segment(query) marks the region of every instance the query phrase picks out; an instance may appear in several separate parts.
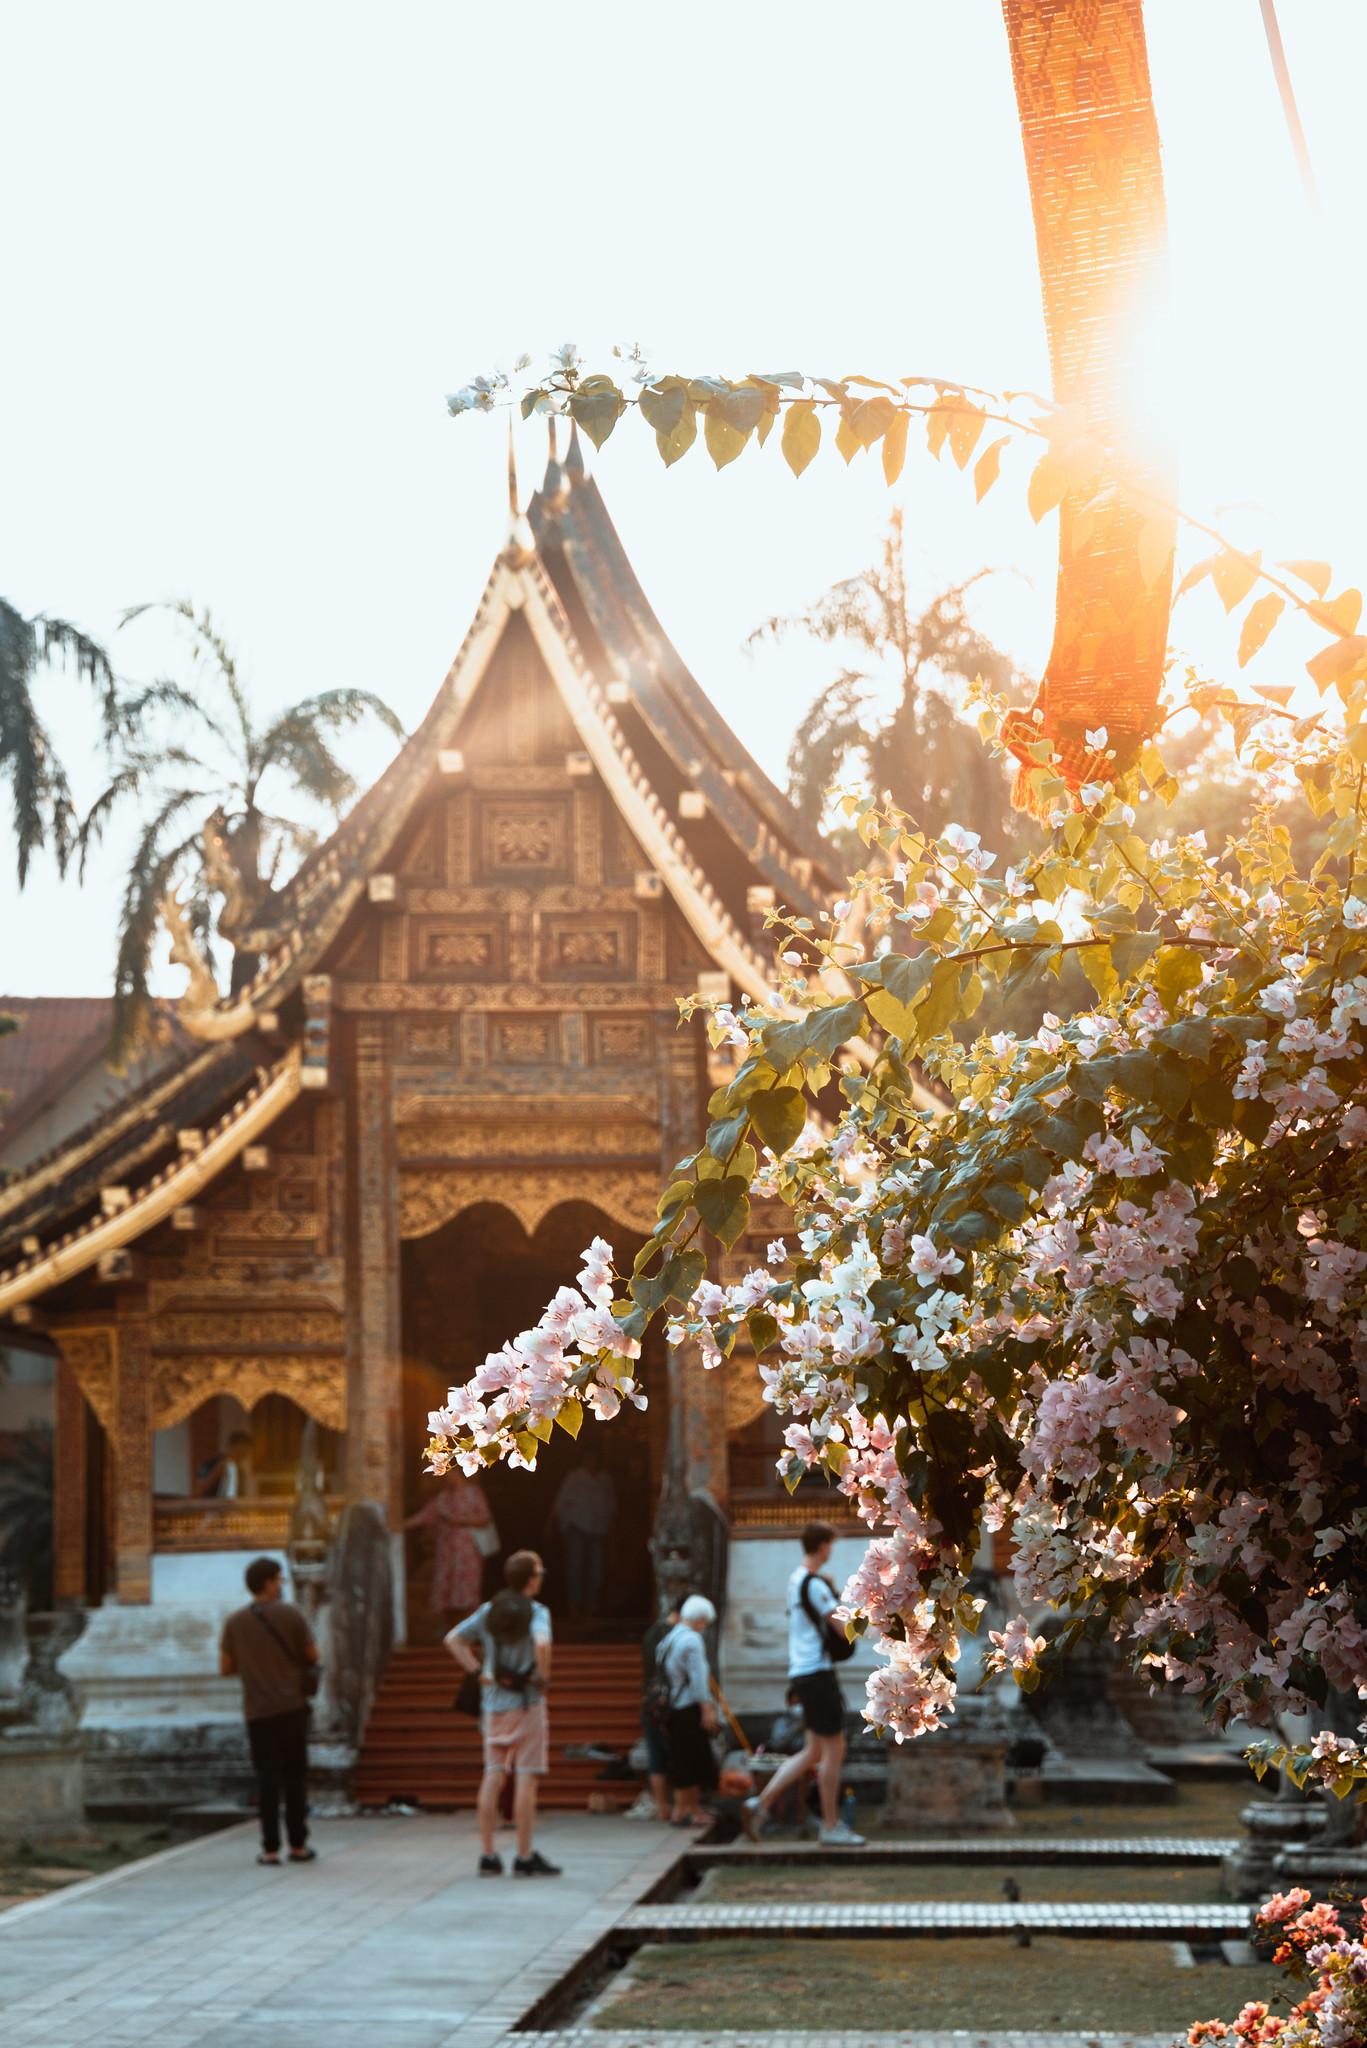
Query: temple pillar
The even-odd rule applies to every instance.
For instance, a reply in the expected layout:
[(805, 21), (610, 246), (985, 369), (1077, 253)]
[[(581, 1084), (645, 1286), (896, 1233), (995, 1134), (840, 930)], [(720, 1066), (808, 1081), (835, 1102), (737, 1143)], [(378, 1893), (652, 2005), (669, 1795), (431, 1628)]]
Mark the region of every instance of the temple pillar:
[(59, 1351), (54, 1364), (53, 1540), (53, 1603), (58, 1607), (84, 1602), (90, 1597), (86, 1584), (86, 1526), (89, 1491), (87, 1437), (89, 1425), (87, 1405), (72, 1367)]
[(404, 1456), (419, 1457), (422, 1445), (403, 1443), (402, 1413), (399, 1205), (387, 1025), (382, 1018), (361, 1018), (356, 1025), (355, 1084), (352, 1095), (354, 1169), (349, 1209), (352, 1255), (348, 1261), (351, 1341), (348, 1368), (347, 1492), (349, 1499), (377, 1502), (395, 1529), (402, 1519)]
[(153, 1547), (152, 1434), (150, 1414), (150, 1380), (147, 1317), (141, 1314), (120, 1319), (115, 1350), (113, 1511), (114, 1591), (120, 1604), (147, 1604), (151, 1598), (151, 1564)]

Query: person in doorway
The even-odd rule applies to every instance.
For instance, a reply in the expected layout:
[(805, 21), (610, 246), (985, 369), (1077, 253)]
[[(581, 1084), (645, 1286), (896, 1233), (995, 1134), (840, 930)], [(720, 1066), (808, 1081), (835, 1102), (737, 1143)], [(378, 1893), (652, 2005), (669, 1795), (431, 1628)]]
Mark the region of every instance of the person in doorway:
[(653, 1623), (642, 1638), (642, 1692), (641, 1729), (646, 1755), (647, 1787), (625, 1817), (669, 1822), (671, 1812), (669, 1780), (668, 1711), (668, 1691), (659, 1669), (658, 1650), (680, 1620), (680, 1607), (677, 1601), (662, 1618)]
[(504, 1589), (446, 1635), (446, 1646), (463, 1670), (479, 1673), (483, 1691), (482, 1716), (484, 1767), (477, 1807), (481, 1844), (479, 1875), (493, 1877), (504, 1873), (495, 1845), (500, 1795), (509, 1776), (514, 1780), (515, 1877), (559, 1876), (561, 1872), (534, 1847), (538, 1779), (548, 1768), (549, 1736), (546, 1697), (550, 1679), (552, 1637), (550, 1611), (537, 1599), (545, 1569), (537, 1553), (521, 1549), (505, 1560)]
[(433, 1613), (449, 1620), (466, 1614), (480, 1602), (485, 1559), (498, 1548), (498, 1538), (487, 1499), (479, 1484), (455, 1471), (447, 1475), (439, 1491), (403, 1523), (404, 1530), (430, 1528), (435, 1534), (435, 1555), (428, 1602)]
[(280, 1807), (283, 1800), (289, 1862), (311, 1862), (317, 1853), (308, 1843), (307, 1806), (307, 1744), (311, 1694), (318, 1651), (309, 1623), (299, 1608), (282, 1599), (282, 1567), (274, 1558), (260, 1557), (247, 1566), (245, 1578), (251, 1601), (227, 1618), (220, 1643), (220, 1674), (241, 1680), (244, 1715), (256, 1781), (261, 1840), (258, 1862), (268, 1866), (280, 1864)]
[(718, 1778), (712, 1739), (718, 1724), (703, 1634), (717, 1620), (714, 1605), (702, 1595), (690, 1595), (681, 1605), (678, 1622), (659, 1646), (658, 1661), (669, 1699), (667, 1729), (668, 1773), (673, 1792), (672, 1825), (693, 1828), (705, 1818), (701, 1808), (701, 1794), (714, 1790)]
[(823, 1846), (858, 1847), (864, 1840), (839, 1817), (841, 1771), (846, 1749), (844, 1704), (826, 1641), (827, 1619), (839, 1602), (835, 1587), (824, 1574), (835, 1543), (835, 1531), (826, 1523), (813, 1521), (802, 1531), (803, 1560), (789, 1578), (787, 1593), (790, 1694), (801, 1708), (807, 1736), (802, 1750), (784, 1761), (759, 1794), (744, 1801), (741, 1811), (742, 1824), (749, 1839), (759, 1840), (768, 1808), (789, 1784), (813, 1771), (816, 1776), (821, 1816), (820, 1841)]
[(251, 1496), (255, 1491), (252, 1436), (248, 1432), (239, 1428), (231, 1433), (226, 1447), (204, 1461), (197, 1474), (195, 1490), (198, 1497), (232, 1499)]
[(579, 1619), (596, 1611), (603, 1584), (607, 1540), (616, 1518), (617, 1502), (615, 1482), (603, 1462), (599, 1447), (590, 1440), (580, 1461), (573, 1466), (562, 1481), (553, 1502), (551, 1520), (563, 1543), (566, 1589), (571, 1619)]

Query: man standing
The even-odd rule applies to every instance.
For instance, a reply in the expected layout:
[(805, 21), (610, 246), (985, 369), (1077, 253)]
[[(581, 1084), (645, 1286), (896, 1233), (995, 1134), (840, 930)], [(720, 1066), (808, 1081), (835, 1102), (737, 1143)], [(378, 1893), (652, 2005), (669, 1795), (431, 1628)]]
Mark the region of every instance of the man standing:
[(747, 1837), (756, 1842), (762, 1833), (767, 1809), (786, 1787), (812, 1770), (816, 1774), (821, 1810), (820, 1842), (824, 1846), (858, 1847), (865, 1840), (839, 1818), (840, 1777), (846, 1749), (844, 1705), (827, 1642), (828, 1617), (839, 1602), (835, 1588), (823, 1574), (835, 1544), (835, 1532), (827, 1523), (811, 1522), (802, 1532), (803, 1561), (790, 1576), (787, 1591), (790, 1694), (801, 1706), (807, 1737), (802, 1751), (784, 1761), (758, 1796), (745, 1800), (740, 1814)]
[(566, 1587), (572, 1620), (582, 1618), (595, 1612), (603, 1583), (607, 1541), (615, 1521), (617, 1502), (615, 1482), (603, 1462), (599, 1446), (589, 1442), (581, 1460), (569, 1469), (556, 1493), (551, 1518), (562, 1538)]
[(517, 1877), (559, 1876), (562, 1872), (533, 1847), (538, 1779), (548, 1768), (549, 1739), (546, 1700), (551, 1664), (551, 1621), (548, 1609), (537, 1599), (545, 1575), (541, 1558), (530, 1550), (519, 1550), (505, 1560), (505, 1589), (450, 1631), (444, 1643), (463, 1671), (479, 1673), (483, 1690), (482, 1715), (484, 1765), (477, 1810), (482, 1849), (479, 1876), (500, 1876), (504, 1868), (495, 1848), (499, 1800), (510, 1774), (515, 1784), (513, 1814), (517, 1842), (512, 1874)]
[(241, 1679), (244, 1714), (256, 1780), (262, 1846), (257, 1861), (270, 1866), (280, 1863), (280, 1807), (282, 1795), (290, 1862), (312, 1861), (317, 1853), (307, 1842), (307, 1745), (309, 1710), (318, 1651), (307, 1619), (297, 1607), (282, 1600), (282, 1567), (276, 1560), (262, 1556), (248, 1566), (244, 1579), (253, 1599), (227, 1619), (220, 1643), (220, 1673)]

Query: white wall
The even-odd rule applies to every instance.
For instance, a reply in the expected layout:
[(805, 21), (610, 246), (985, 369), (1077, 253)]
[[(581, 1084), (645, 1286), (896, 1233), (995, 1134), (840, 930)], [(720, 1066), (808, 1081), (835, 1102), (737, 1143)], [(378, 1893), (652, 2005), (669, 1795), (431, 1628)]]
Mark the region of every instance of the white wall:
[(192, 1492), (190, 1425), (188, 1417), (169, 1430), (155, 1431), (153, 1442), (153, 1492), (185, 1497)]
[[(788, 1578), (801, 1561), (801, 1550), (795, 1530), (773, 1535), (734, 1535), (729, 1549), (727, 1610), (720, 1648), (720, 1682), (732, 1708), (738, 1712), (777, 1712), (783, 1704), (787, 1683), (787, 1638), (786, 1595)], [(865, 1676), (877, 1661), (871, 1649), (860, 1643), (852, 1659), (840, 1667), (840, 1677), (848, 1708), (856, 1709), (862, 1701)], [(839, 1537), (825, 1574), (840, 1591), (864, 1554), (866, 1540), (862, 1536)]]

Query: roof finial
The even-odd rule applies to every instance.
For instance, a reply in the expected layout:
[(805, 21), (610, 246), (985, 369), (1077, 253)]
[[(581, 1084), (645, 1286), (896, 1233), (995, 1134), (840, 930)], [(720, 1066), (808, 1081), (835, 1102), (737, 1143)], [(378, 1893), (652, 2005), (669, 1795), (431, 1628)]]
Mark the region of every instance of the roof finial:
[(553, 411), (547, 414), (548, 438), (548, 462), (554, 464), (558, 462), (558, 443), (557, 416)]
[(535, 542), (529, 522), (521, 509), (516, 468), (513, 419), (510, 414), (508, 425), (508, 446), (507, 469), (508, 491), (508, 530), (502, 558), (515, 568), (525, 566), (535, 555)]
[(584, 478), (585, 470), (583, 452), (578, 429), (577, 422), (572, 422), (565, 466), (566, 474), (572, 486)]

